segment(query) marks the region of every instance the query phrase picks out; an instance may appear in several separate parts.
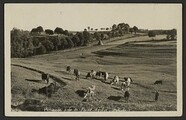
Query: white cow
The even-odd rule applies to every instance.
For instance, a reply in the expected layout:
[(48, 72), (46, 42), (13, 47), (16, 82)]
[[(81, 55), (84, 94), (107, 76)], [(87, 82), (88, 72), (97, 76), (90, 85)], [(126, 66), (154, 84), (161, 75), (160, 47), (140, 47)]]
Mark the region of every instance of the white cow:
[(108, 80), (109, 75), (106, 71), (104, 77), (105, 81)]
[(96, 75), (96, 71), (93, 70), (92, 69), (90, 73), (92, 78), (94, 79)]
[(125, 83), (126, 81), (126, 85), (128, 88), (133, 81), (130, 77), (124, 77)]
[(115, 84), (118, 85), (119, 83), (119, 77), (118, 76), (114, 76), (113, 81), (112, 79), (111, 85)]
[(126, 91), (125, 90), (127, 86), (126, 82), (121, 82), (121, 86), (120, 86), (122, 91)]

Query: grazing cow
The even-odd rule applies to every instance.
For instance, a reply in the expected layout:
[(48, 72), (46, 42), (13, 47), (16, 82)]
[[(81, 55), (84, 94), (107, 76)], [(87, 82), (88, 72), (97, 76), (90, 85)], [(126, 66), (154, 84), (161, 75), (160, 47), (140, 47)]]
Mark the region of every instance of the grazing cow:
[(71, 67), (69, 66), (67, 66), (66, 70), (67, 72), (71, 72)]
[(113, 80), (111, 81), (111, 85), (115, 84), (118, 85), (119, 83), (119, 77), (118, 76), (114, 76)]
[(103, 77), (105, 81), (109, 79), (108, 78), (109, 76), (107, 72), (98, 71), (97, 73), (96, 71), (96, 76)]
[(46, 79), (48, 85), (49, 79), (49, 74), (43, 73), (42, 76), (42, 80), (45, 81)]
[(128, 90), (126, 92), (125, 90), (124, 97), (126, 100), (127, 102), (129, 100), (130, 94)]
[(107, 72), (103, 72), (104, 81), (108, 80), (109, 75), (108, 74)]
[(103, 73), (102, 71), (97, 71), (96, 74), (96, 76), (101, 77), (102, 77)]
[(96, 71), (92, 70), (90, 71), (92, 72), (88, 72), (86, 76), (86, 80), (88, 78), (94, 79), (96, 75)]
[(124, 81), (125, 82), (121, 82), (121, 90), (124, 91), (125, 91), (127, 87), (127, 83)]
[(130, 77), (124, 77), (125, 83), (126, 81), (126, 85), (128, 88), (133, 81)]
[(95, 85), (90, 86), (92, 87), (88, 87), (87, 91), (84, 97), (84, 100), (87, 96), (91, 97), (95, 97), (94, 96)]
[(74, 75), (77, 77), (74, 79), (79, 80), (80, 75), (80, 71), (78, 69), (74, 69)]
[(96, 71), (92, 70), (91, 69), (91, 73), (90, 71), (92, 78), (95, 78), (96, 74)]
[(89, 71), (86, 76), (86, 80), (88, 78), (92, 78), (91, 75), (91, 73)]
[(161, 84), (162, 86), (163, 81), (162, 80), (158, 80), (153, 83), (155, 84)]

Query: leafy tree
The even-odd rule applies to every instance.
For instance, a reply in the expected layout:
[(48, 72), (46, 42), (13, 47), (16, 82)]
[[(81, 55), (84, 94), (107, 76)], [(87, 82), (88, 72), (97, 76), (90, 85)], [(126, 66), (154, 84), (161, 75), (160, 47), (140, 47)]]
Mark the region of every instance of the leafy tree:
[(49, 29), (46, 29), (45, 32), (46, 34), (53, 35), (54, 31), (53, 33), (53, 30)]
[(61, 37), (60, 39), (61, 43), (60, 49), (64, 49), (68, 48), (68, 43), (66, 38), (65, 37)]
[(81, 42), (77, 34), (73, 36), (72, 39), (73, 42), (75, 47), (78, 46), (82, 45), (81, 44)]
[(32, 37), (34, 47), (38, 46), (40, 42), (39, 38), (37, 37)]
[(37, 28), (33, 28), (31, 31), (31, 33), (37, 33), (38, 32)]
[(46, 39), (47, 40), (42, 41), (42, 45), (45, 47), (47, 52), (52, 51), (54, 48), (54, 46), (52, 42)]
[(74, 44), (72, 40), (68, 37), (66, 37), (66, 39), (68, 43), (68, 48), (73, 48), (74, 46)]
[(134, 31), (134, 29), (133, 28), (129, 28), (129, 32), (131, 32), (131, 35)]
[(30, 55), (31, 53), (32, 55), (33, 49), (32, 51), (33, 46), (32, 42), (30, 38), (29, 31), (25, 31), (17, 29), (18, 28), (13, 28), (13, 30), (11, 30), (11, 57), (26, 57)]
[(36, 53), (37, 55), (41, 54), (45, 54), (47, 51), (45, 47), (43, 46), (45, 45), (40, 44), (40, 47), (36, 49)]
[(121, 30), (118, 31), (120, 36), (124, 35), (123, 34), (123, 31)]
[(138, 30), (138, 29), (135, 25), (133, 28), (135, 33), (136, 35), (136, 33)]
[(156, 35), (155, 31), (149, 31), (148, 34), (149, 37), (155, 37)]
[(40, 33), (44, 31), (42, 26), (39, 26), (36, 28), (38, 30), (36, 31)]
[(95, 32), (94, 34), (94, 38), (96, 38), (96, 40), (100, 40), (101, 38), (101, 34), (99, 32)]
[(108, 26), (106, 29), (107, 30), (109, 30)]
[(54, 50), (56, 50), (57, 51), (61, 44), (60, 37), (56, 36), (49, 36), (50, 41), (52, 42), (54, 46)]
[(113, 24), (112, 29), (114, 32), (117, 28), (117, 25), (115, 24)]
[(83, 45), (86, 45), (90, 42), (91, 38), (90, 33), (88, 31), (84, 30), (83, 33), (84, 38), (84, 42)]
[(171, 29), (169, 33), (171, 40), (172, 40), (176, 39), (177, 31), (176, 29), (172, 29), (172, 31)]
[(89, 26), (87, 27), (88, 31), (90, 31), (90, 27)]
[(58, 27), (56, 27), (54, 31), (54, 33), (59, 34), (63, 34), (64, 32), (64, 30), (62, 28)]
[(68, 30), (65, 30), (63, 33), (63, 34), (68, 36), (69, 34)]

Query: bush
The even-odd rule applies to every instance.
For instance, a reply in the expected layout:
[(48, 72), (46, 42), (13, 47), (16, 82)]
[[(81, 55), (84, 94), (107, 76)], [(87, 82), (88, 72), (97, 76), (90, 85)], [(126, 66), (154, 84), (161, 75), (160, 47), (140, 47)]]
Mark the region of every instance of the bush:
[(149, 37), (155, 37), (156, 35), (155, 31), (149, 31), (148, 34)]

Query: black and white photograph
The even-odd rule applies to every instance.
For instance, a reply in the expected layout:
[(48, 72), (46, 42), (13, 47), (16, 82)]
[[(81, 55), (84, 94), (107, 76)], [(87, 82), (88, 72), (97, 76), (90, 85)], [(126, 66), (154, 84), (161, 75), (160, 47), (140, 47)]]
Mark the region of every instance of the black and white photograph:
[(5, 116), (48, 116), (52, 117), (61, 116), (112, 116), (131, 117), (142, 116), (146, 117), (167, 116), (182, 116), (183, 107), (182, 84), (183, 86), (182, 75), (182, 4), (176, 3), (173, 4), (149, 3), (70, 3), (6, 3), (4, 6), (5, 58), (5, 111)]

